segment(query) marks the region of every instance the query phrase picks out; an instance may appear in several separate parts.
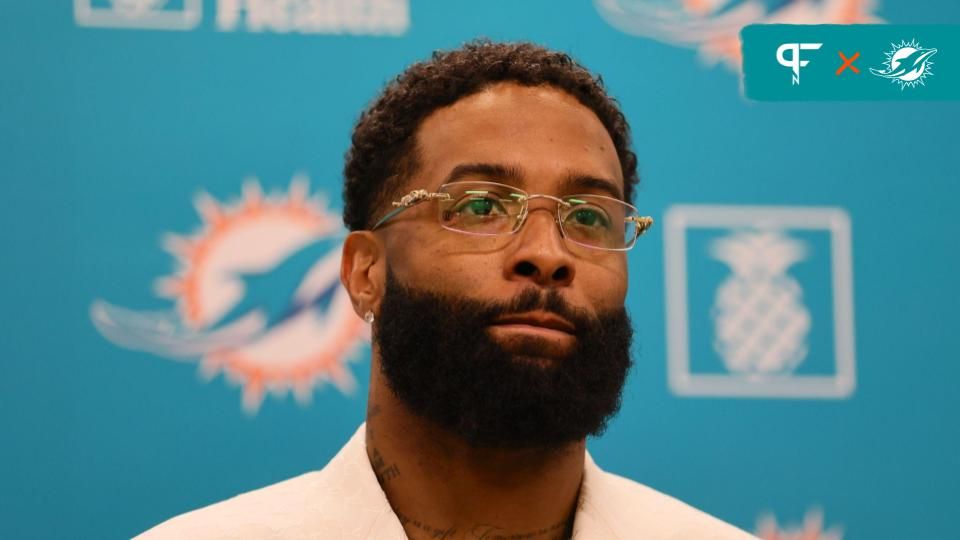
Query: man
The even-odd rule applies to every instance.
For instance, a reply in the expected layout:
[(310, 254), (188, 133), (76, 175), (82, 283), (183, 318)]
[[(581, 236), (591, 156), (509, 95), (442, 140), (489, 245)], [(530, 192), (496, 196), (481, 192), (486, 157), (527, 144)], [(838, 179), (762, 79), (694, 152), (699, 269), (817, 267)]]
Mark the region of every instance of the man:
[(638, 178), (626, 120), (596, 78), (565, 55), (528, 44), (476, 42), (412, 66), (390, 84), (358, 121), (347, 157), (344, 220), (351, 231), (343, 247), (341, 278), (358, 314), (372, 325), (372, 370), (366, 423), (331, 462), (323, 469), (175, 518), (145, 533), (143, 538), (320, 538), (541, 539), (554, 538), (744, 540), (754, 537), (649, 488), (598, 469), (585, 450), (585, 437), (601, 433), (617, 408), (629, 366), (632, 326), (624, 307), (628, 275), (625, 252), (652, 223), (629, 204)]

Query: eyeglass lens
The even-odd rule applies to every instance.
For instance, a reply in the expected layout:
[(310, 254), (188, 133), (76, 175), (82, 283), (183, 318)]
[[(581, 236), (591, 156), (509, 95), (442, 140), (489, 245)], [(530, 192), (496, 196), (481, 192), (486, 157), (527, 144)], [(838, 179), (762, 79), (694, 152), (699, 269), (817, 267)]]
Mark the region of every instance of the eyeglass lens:
[[(499, 235), (514, 233), (519, 227), (528, 195), (511, 187), (484, 182), (468, 182), (464, 181), (444, 186), (441, 191), (450, 195), (449, 199), (440, 202), (440, 221), (445, 228), (470, 234), (483, 235)], [(636, 223), (626, 219), (637, 215), (633, 208), (615, 199), (596, 195), (577, 195), (562, 198), (567, 204), (561, 205), (559, 213), (563, 235), (576, 243), (603, 249), (622, 249), (631, 245), (636, 236)]]

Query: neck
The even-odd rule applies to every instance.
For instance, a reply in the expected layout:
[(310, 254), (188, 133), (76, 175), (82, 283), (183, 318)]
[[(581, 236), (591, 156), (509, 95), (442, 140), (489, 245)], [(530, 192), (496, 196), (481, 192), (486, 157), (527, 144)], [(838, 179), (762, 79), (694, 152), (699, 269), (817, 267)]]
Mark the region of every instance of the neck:
[(489, 539), (503, 537), (529, 538), (538, 540), (566, 538), (570, 536), (584, 466), (585, 442), (581, 440), (559, 448), (507, 450), (473, 448), (460, 438), (413, 414), (387, 387), (376, 364), (372, 370), (366, 429), (366, 450), (379, 482), (410, 539)]

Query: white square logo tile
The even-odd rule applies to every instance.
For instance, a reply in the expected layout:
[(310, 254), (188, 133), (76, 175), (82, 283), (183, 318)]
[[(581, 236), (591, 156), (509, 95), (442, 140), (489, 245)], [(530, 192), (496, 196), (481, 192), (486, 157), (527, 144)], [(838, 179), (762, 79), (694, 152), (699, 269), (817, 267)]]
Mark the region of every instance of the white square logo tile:
[(664, 229), (667, 329), (668, 379), (673, 394), (686, 396), (840, 399), (850, 396), (856, 387), (855, 367), (850, 218), (841, 208), (807, 207), (682, 205), (668, 209)]

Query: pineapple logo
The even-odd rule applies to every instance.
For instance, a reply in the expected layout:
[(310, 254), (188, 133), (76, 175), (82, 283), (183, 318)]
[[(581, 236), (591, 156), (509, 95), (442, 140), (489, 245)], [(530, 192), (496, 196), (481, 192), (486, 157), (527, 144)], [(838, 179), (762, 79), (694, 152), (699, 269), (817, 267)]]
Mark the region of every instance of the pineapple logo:
[(804, 259), (807, 253), (807, 247), (799, 241), (788, 237), (776, 230), (748, 231), (734, 233), (716, 240), (710, 245), (711, 255), (729, 266), (733, 273), (717, 288), (712, 313), (715, 331), (714, 348), (723, 360), (728, 371), (753, 378), (790, 374), (804, 359), (808, 352), (806, 340), (811, 326), (811, 317), (803, 302), (803, 292), (798, 282), (786, 272), (790, 266)]
[[(664, 244), (668, 383), (672, 392), (682, 396), (707, 396), (823, 399), (846, 399), (856, 388), (851, 222), (844, 208), (835, 207), (720, 205), (673, 205), (664, 216)], [(817, 321), (816, 332), (811, 331), (813, 319)], [(802, 269), (791, 268), (803, 261)]]

